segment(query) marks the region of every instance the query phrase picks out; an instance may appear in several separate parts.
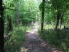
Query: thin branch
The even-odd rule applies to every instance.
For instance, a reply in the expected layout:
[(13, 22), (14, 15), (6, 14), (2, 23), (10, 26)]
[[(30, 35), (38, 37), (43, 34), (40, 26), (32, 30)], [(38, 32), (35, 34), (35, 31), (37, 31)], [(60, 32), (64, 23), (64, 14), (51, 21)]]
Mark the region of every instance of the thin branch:
[(4, 7), (4, 9), (7, 9), (16, 11), (16, 9), (13, 9)]

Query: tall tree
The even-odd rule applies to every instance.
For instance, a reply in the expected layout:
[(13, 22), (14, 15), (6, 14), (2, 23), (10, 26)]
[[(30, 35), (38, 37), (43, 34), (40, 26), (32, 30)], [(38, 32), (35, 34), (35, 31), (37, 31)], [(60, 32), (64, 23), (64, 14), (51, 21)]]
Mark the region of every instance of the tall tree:
[(0, 5), (1, 3), (0, 7), (1, 11), (0, 9), (0, 52), (4, 52), (4, 48), (3, 50), (4, 46), (4, 35), (3, 37), (4, 33), (4, 26), (3, 15), (3, 11), (4, 9), (2, 5), (2, 1), (0, 1)]
[(45, 10), (44, 6), (45, 0), (42, 0), (42, 12), (41, 23), (41, 31), (43, 31), (44, 21), (44, 8)]
[[(52, 5), (51, 6), (53, 9), (52, 10), (56, 11), (56, 24), (55, 29), (57, 29), (59, 25), (59, 22), (61, 22), (62, 24), (63, 18), (64, 16), (69, 7), (69, 0), (62, 0), (58, 1), (60, 0), (53, 1), (55, 0), (51, 0)], [(59, 21), (59, 20), (60, 20), (61, 21)]]
[(55, 30), (57, 30), (57, 28), (59, 24), (59, 22), (61, 15), (60, 11), (57, 11), (57, 17), (55, 18), (57, 18)]

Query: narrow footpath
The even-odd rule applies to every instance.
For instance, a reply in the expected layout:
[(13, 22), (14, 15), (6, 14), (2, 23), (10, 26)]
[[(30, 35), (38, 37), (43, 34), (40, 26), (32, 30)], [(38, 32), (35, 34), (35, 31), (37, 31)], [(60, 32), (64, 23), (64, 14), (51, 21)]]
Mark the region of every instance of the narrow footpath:
[(34, 26), (32, 31), (27, 32), (25, 36), (26, 38), (26, 43), (25, 41), (24, 46), (27, 50), (23, 52), (52, 52), (52, 50), (51, 50), (49, 45), (47, 43), (43, 42), (41, 38), (39, 36), (38, 32), (37, 32), (39, 27), (38, 22), (35, 22)]
[(38, 22), (35, 22), (32, 30), (27, 32), (26, 33), (25, 37), (26, 37), (24, 45), (23, 45), (25, 49), (25, 51), (20, 51), (23, 52), (63, 52), (61, 51), (56, 51), (58, 50), (53, 51), (53, 50), (47, 42), (45, 42), (39, 37), (38, 30), (39, 27)]

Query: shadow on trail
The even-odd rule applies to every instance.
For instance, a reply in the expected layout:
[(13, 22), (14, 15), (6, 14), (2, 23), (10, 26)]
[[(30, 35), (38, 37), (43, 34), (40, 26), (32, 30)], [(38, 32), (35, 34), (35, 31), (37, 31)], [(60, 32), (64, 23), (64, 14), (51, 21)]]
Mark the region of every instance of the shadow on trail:
[(27, 32), (25, 36), (26, 38), (26, 42), (24, 43), (25, 45), (23, 46), (27, 49), (26, 50), (25, 52), (52, 52), (52, 50), (51, 50), (49, 45), (41, 40), (38, 33), (37, 33), (39, 26), (37, 21), (34, 26), (34, 29), (31, 31)]
[(27, 32), (26, 37), (25, 48), (27, 48), (27, 51), (25, 52), (52, 52), (50, 48), (46, 43), (41, 40), (36, 32), (34, 33)]

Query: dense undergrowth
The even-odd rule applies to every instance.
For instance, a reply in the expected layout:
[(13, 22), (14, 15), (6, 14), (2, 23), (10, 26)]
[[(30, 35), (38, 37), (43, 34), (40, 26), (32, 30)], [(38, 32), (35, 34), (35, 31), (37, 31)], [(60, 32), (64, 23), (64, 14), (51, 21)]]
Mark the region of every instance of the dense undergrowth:
[(52, 45), (54, 47), (56, 47), (64, 51), (64, 52), (68, 52), (69, 46), (69, 31), (68, 33), (69, 30), (64, 30), (64, 29), (56, 31), (52, 29), (46, 29), (48, 30), (44, 30), (42, 33), (40, 30), (38, 31), (40, 35), (40, 36), (44, 41), (48, 41), (48, 43)]
[(25, 40), (25, 36), (24, 36), (27, 28), (23, 26), (17, 26), (19, 27), (14, 27), (12, 32), (9, 32), (13, 34), (12, 35), (9, 40), (4, 43), (4, 46), (5, 52), (20, 52), (20, 49)]

